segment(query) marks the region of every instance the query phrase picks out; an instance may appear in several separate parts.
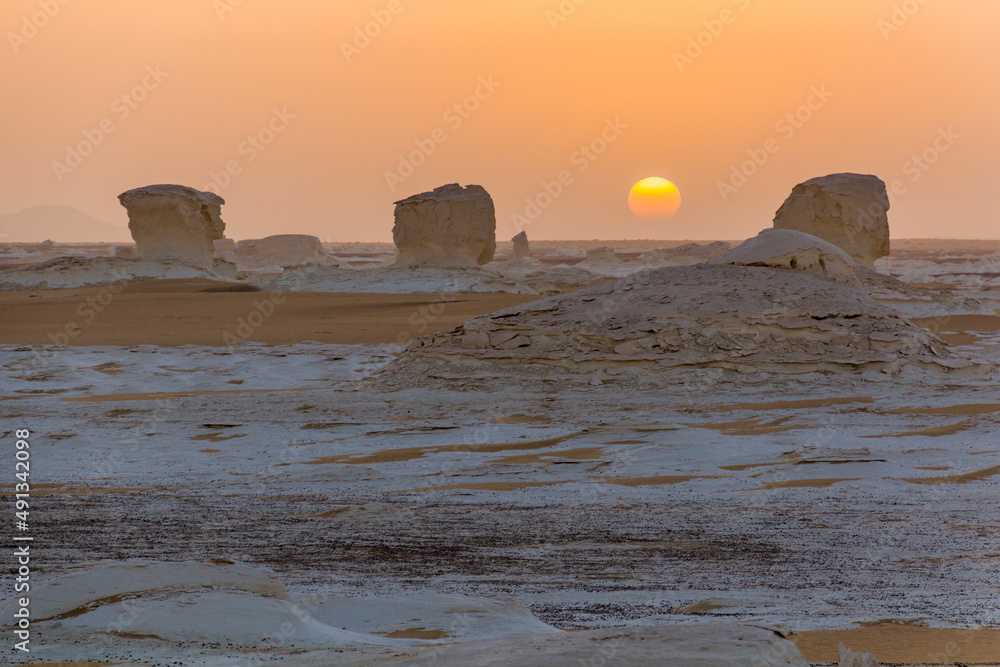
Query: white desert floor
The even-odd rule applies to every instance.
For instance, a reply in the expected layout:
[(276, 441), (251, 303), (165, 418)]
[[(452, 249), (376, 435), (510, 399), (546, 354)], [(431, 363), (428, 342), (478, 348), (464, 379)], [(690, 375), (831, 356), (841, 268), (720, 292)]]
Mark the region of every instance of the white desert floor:
[[(570, 664), (655, 664), (632, 648), (652, 626), (725, 621), (792, 632), (849, 628), (885, 620), (930, 627), (980, 628), (1000, 625), (1000, 386), (995, 375), (976, 379), (909, 370), (897, 375), (742, 375), (706, 370), (666, 379), (588, 375), (554, 388), (542, 382), (395, 391), (365, 379), (391, 360), (400, 346), (299, 344), (237, 347), (0, 347), (0, 410), (8, 443), (15, 428), (31, 429), (34, 614), (32, 660), (137, 660), (139, 664), (231, 665), (254, 664), (482, 664), (525, 635), (563, 637), (562, 630), (633, 628), (594, 638), (582, 655), (553, 643), (546, 651), (576, 656)], [(978, 306), (921, 320), (959, 348), (1000, 363), (1000, 289), (996, 246), (954, 253), (914, 243), (879, 266), (913, 284), (932, 284), (978, 300)], [(709, 631), (732, 640), (732, 625), (689, 628), (688, 638)], [(8, 624), (14, 602), (5, 583), (0, 612)], [(11, 445), (9, 479), (0, 481), (6, 495), (14, 483)], [(763, 664), (806, 664), (781, 656)]]

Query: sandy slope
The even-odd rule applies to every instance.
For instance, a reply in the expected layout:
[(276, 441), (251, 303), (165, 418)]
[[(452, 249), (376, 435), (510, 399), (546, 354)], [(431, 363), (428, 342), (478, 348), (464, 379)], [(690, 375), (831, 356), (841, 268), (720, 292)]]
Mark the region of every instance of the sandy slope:
[[(6, 314), (0, 332), (0, 344), (43, 345), (63, 342), (73, 345), (97, 345), (226, 346), (231, 340), (224, 335), (276, 345), (307, 341), (335, 344), (369, 344), (406, 342), (429, 331), (449, 329), (471, 318), (538, 297), (492, 293), (476, 294), (347, 294), (302, 292), (286, 294), (234, 291), (246, 288), (242, 285), (183, 279), (138, 282), (113, 291), (109, 287), (62, 290), (0, 292), (0, 310)], [(63, 334), (79, 331), (67, 339)]]

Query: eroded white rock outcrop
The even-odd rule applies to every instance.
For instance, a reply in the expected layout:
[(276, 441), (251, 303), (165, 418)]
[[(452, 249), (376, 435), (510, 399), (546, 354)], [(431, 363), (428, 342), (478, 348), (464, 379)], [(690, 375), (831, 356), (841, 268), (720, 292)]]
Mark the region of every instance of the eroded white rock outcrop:
[(879, 663), (873, 654), (869, 653), (857, 653), (848, 648), (843, 643), (839, 643), (839, 662), (838, 667), (879, 667)]
[(855, 281), (856, 263), (845, 251), (833, 244), (806, 233), (783, 229), (767, 229), (733, 249), (709, 261), (708, 264), (727, 264), (747, 266), (758, 266), (803, 271), (821, 278), (849, 282)]
[(716, 622), (631, 628), (625, 627), (534, 635), (472, 642), (443, 647), (439, 646), (397, 663), (402, 666), (427, 664), (432, 656), (435, 664), (447, 667), (474, 665), (485, 667), (517, 665), (521, 667), (576, 667), (580, 665), (628, 665), (632, 667), (649, 667), (667, 665), (693, 667), (809, 667), (796, 645), (775, 632), (759, 627)]
[(526, 231), (522, 231), (511, 239), (513, 244), (513, 258), (516, 260), (526, 259), (530, 253), (530, 246)]
[(703, 264), (694, 266), (655, 269), (474, 318), (454, 330), (422, 337), (377, 375), (389, 383), (407, 384), (408, 378), (447, 377), (565, 377), (567, 373), (652, 373), (699, 368), (720, 368), (743, 373), (766, 372), (797, 374), (812, 372), (842, 373), (866, 371), (896, 372), (907, 366), (938, 371), (978, 374), (993, 367), (950, 350), (940, 339), (873, 300), (855, 284), (820, 278), (803, 271), (725, 264)]
[(136, 243), (137, 256), (172, 257), (211, 268), (214, 254), (213, 241), (223, 238), (225, 225), (221, 218), (221, 207), (226, 202), (216, 194), (178, 185), (153, 185), (127, 191), (119, 196), (119, 201), (128, 210), (130, 231)]
[(262, 239), (244, 240), (237, 242), (233, 259), (240, 269), (258, 269), (268, 267), (284, 267), (334, 263), (334, 260), (325, 253), (320, 239), (314, 236), (294, 234), (273, 235)]
[(213, 241), (214, 251), (214, 259), (234, 263), (235, 259), (236, 244), (235, 240), (228, 238), (224, 238)]
[(450, 184), (396, 202), (393, 238), (398, 251), (397, 264), (405, 266), (427, 265), (453, 267), (480, 267), (491, 261), (496, 249), (496, 220), (493, 200), (482, 186)]
[(606, 246), (603, 247), (587, 249), (585, 259), (576, 264), (575, 266), (594, 270), (598, 272), (609, 270), (615, 270), (621, 267), (622, 263), (617, 257), (613, 249)]
[(773, 225), (777, 229), (789, 229), (807, 233), (832, 243), (844, 250), (858, 263), (871, 268), (875, 260), (890, 253), (890, 237), (887, 215), (890, 205), (884, 181), (875, 176), (847, 173), (840, 173), (812, 179), (795, 186), (776, 214)]

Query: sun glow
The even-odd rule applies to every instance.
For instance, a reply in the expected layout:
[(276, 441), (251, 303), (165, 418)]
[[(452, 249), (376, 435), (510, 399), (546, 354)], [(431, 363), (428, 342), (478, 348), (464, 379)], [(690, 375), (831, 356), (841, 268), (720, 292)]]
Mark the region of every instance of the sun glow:
[(662, 220), (672, 217), (679, 210), (681, 203), (681, 198), (678, 188), (672, 182), (660, 177), (649, 177), (641, 180), (632, 187), (628, 199), (628, 205), (633, 214), (644, 220)]

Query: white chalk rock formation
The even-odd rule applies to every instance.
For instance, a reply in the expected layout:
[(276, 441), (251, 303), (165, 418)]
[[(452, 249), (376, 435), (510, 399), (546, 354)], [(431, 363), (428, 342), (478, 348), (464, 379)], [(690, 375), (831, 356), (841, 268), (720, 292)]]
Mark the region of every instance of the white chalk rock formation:
[(839, 643), (839, 662), (838, 667), (880, 667), (876, 657), (870, 653), (857, 653), (848, 648), (843, 643)]
[(528, 257), (530, 253), (530, 247), (528, 238), (525, 231), (522, 231), (512, 238), (513, 248), (513, 258), (516, 260), (524, 259)]
[(139, 280), (193, 278), (219, 279), (211, 267), (172, 258), (112, 257), (58, 257), (33, 265), (0, 270), (0, 290), (45, 289), (67, 289), (93, 286), (123, 284)]
[(214, 254), (214, 259), (228, 262), (235, 263), (236, 242), (232, 239), (226, 238), (213, 240)]
[(855, 281), (855, 262), (846, 252), (831, 243), (806, 233), (784, 229), (767, 229), (733, 249), (709, 261), (708, 264), (727, 264), (747, 266), (758, 266), (803, 271), (821, 278), (849, 282)]
[(241, 269), (261, 269), (267, 267), (286, 267), (316, 264), (328, 264), (334, 260), (325, 253), (320, 238), (308, 235), (287, 234), (271, 236), (261, 239), (239, 241), (236, 245), (234, 254), (235, 262)]
[(594, 267), (619, 266), (621, 263), (612, 248), (605, 246), (606, 247), (594, 248), (586, 250), (586, 255), (585, 259), (577, 264), (577, 266), (590, 267)]
[(925, 289), (908, 284), (891, 276), (864, 267), (858, 266), (856, 275), (866, 293), (881, 304), (890, 307), (909, 319), (918, 318), (939, 317), (943, 315), (974, 314), (993, 311), (976, 299), (963, 296), (961, 289), (956, 293)]
[(119, 245), (114, 248), (114, 256), (118, 258), (129, 258), (134, 257), (135, 253), (135, 248), (132, 246)]
[[(131, 633), (144, 636), (153, 641), (221, 643), (238, 646), (266, 646), (273, 638), (273, 623), (286, 624), (298, 647), (323, 648), (361, 644), (367, 645), (392, 643), (380, 637), (350, 632), (318, 622), (293, 601), (273, 572), (264, 568), (227, 561), (163, 563), (149, 561), (131, 560), (119, 562), (104, 562), (59, 575), (50, 573), (32, 594), (32, 621), (47, 629), (56, 627), (60, 636), (73, 639), (90, 636), (124, 624)], [(122, 608), (113, 601), (125, 598), (143, 611), (122, 622)], [(0, 611), (13, 614), (12, 600), (0, 602)]]
[(720, 368), (743, 373), (763, 372), (784, 373), (881, 371), (891, 373), (910, 367), (977, 375), (992, 368), (990, 363), (974, 360), (950, 349), (934, 335), (874, 301), (855, 284), (819, 278), (806, 272), (755, 266), (703, 264), (656, 269), (477, 317), (451, 331), (433, 334), (414, 341), (401, 356), (376, 374), (388, 384), (405, 384), (430, 377), (545, 378), (564, 379), (575, 373), (655, 373), (696, 368)]
[(130, 232), (136, 243), (136, 254), (140, 256), (172, 257), (211, 267), (214, 254), (213, 241), (223, 237), (225, 225), (221, 218), (221, 207), (226, 202), (216, 194), (178, 185), (153, 185), (128, 191), (119, 196), (119, 200), (128, 211)]
[(469, 642), (446, 646), (436, 646), (394, 665), (427, 665), (431, 657), (440, 667), (497, 667), (513, 665), (520, 667), (576, 667), (580, 665), (628, 665), (632, 667), (657, 667), (668, 665), (693, 667), (809, 667), (796, 645), (775, 632), (758, 627), (723, 623), (699, 623), (631, 628), (625, 627), (532, 635)]
[(238, 279), (239, 271), (237, 265), (233, 262), (220, 259), (215, 259), (213, 262), (213, 269), (215, 273), (224, 278), (234, 281)]
[(53, 241), (49, 240), (45, 240), (34, 247), (33, 250), (42, 254), (47, 255), (52, 254), (55, 250), (55, 245)]
[(789, 229), (808, 233), (830, 242), (843, 249), (860, 264), (872, 268), (875, 260), (890, 253), (890, 238), (887, 214), (890, 204), (884, 182), (876, 176), (842, 173), (812, 179), (796, 186), (776, 214), (773, 225), (777, 229)]
[(491, 261), (496, 249), (496, 220), (493, 200), (483, 187), (476, 185), (463, 186), (451, 184), (396, 202), (393, 238), (399, 254), (396, 264), (406, 266), (428, 265), (454, 267), (480, 267)]

